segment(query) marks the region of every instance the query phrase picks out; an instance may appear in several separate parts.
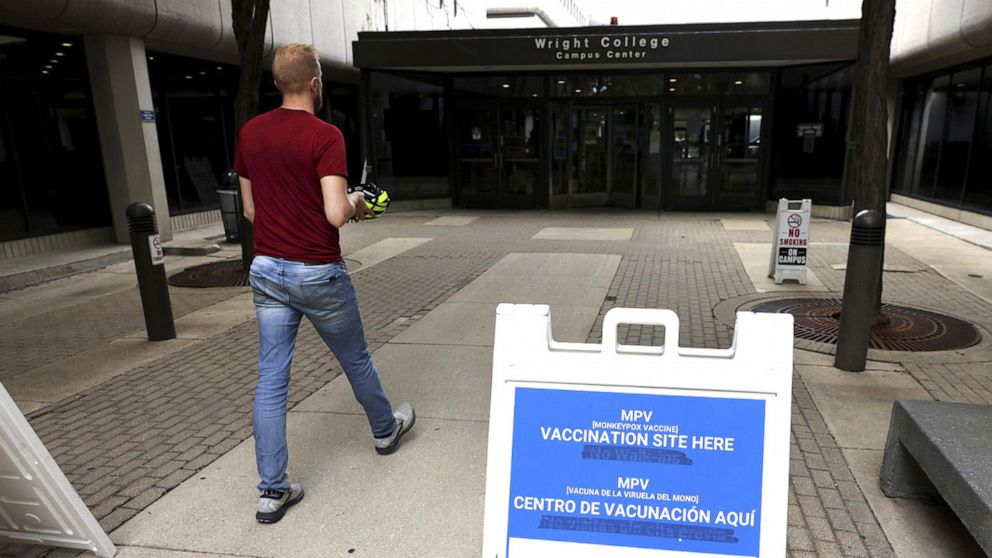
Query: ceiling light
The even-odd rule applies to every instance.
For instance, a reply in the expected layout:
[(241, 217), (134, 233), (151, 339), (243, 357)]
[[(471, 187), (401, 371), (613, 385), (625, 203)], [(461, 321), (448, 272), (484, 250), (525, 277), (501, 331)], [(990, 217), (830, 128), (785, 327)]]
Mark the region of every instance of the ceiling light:
[(44, 69), (51, 69), (54, 67), (50, 64), (44, 66)]
[(739, 80), (738, 80), (734, 82), (734, 84), (739, 86), (743, 84), (743, 81)]
[(538, 93), (534, 93), (533, 92), (532, 97), (537, 97), (539, 96)]
[(56, 59), (50, 59), (49, 62), (53, 64), (59, 63), (58, 62), (58, 60)]
[(152, 56), (148, 56), (148, 60), (150, 61), (154, 61), (154, 57)]
[(580, 89), (575, 89), (574, 92), (578, 94), (582, 93), (582, 90)]
[(506, 83), (504, 83), (503, 85), (502, 83), (502, 88), (510, 88), (510, 84)]
[(61, 57), (64, 56), (64, 53), (62, 52), (56, 52), (53, 54), (57, 57)]
[(556, 82), (560, 85), (564, 85), (566, 83), (565, 80), (559, 80)]
[(207, 72), (205, 71), (200, 71), (199, 74), (201, 75), (205, 75), (203, 76), (207, 75)]
[(48, 70), (44, 70), (40, 73), (45, 74), (49, 74), (49, 71)]
[(219, 70), (223, 70), (223, 67), (221, 66), (217, 66), (216, 69)]
[(191, 75), (186, 75), (185, 78), (187, 79), (191, 79), (189, 80), (193, 79), (193, 76)]
[(674, 92), (677, 90), (673, 87), (668, 89), (670, 90), (668, 91), (672, 92)]
[(675, 83), (677, 82), (677, 78), (670, 78), (669, 82), (671, 83)]
[(66, 47), (72, 47), (73, 45), (73, 43), (69, 42), (65, 42), (61, 43), (61, 46)]

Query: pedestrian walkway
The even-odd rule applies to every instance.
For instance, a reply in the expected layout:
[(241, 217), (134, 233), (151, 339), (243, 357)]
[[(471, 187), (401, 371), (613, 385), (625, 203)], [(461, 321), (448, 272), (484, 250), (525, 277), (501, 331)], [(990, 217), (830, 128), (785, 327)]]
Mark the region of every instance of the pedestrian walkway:
[[(0, 298), (0, 379), (29, 413), (29, 421), (125, 557), (260, 556), (477, 556), (480, 548), (493, 324), (496, 302), (549, 303), (557, 340), (599, 342), (603, 315), (612, 307), (670, 308), (680, 314), (682, 346), (716, 348), (730, 346), (734, 312), (784, 293), (764, 291), (748, 268), (759, 249), (735, 244), (771, 245), (771, 216), (656, 213), (598, 210), (547, 212), (410, 211), (343, 230), (345, 257), (362, 265), (354, 273), (370, 343), (392, 399), (416, 404), (421, 419), (398, 453), (384, 458), (373, 452), (365, 423), (335, 362), (308, 324), (300, 332), (290, 396), (291, 475), (307, 485), (307, 499), (274, 526), (254, 523), (255, 477), (249, 421), (258, 341), (247, 289), (171, 289), (180, 339), (161, 343), (144, 342), (134, 277), (113, 268), (19, 291), (19, 298)], [(947, 508), (885, 499), (877, 490), (877, 470), (891, 401), (900, 397), (992, 402), (988, 345), (950, 355), (876, 354), (866, 374), (847, 374), (832, 368), (832, 357), (812, 350), (796, 350), (788, 542), (790, 556), (898, 556), (959, 557), (982, 556)], [(955, 313), (992, 332), (992, 302), (964, 280), (992, 268), (992, 253), (911, 221), (897, 219), (900, 238), (888, 244), (888, 264), (912, 271), (886, 273), (886, 301)], [(800, 291), (838, 297), (842, 287), (849, 224), (815, 219), (811, 233), (810, 266), (821, 282)], [(917, 235), (972, 265), (942, 274), (932, 251), (916, 253), (908, 235)], [(648, 326), (624, 326), (618, 334), (622, 343), (659, 344), (662, 332)], [(39, 555), (43, 550), (9, 544), (0, 556)], [(205, 258), (176, 258), (168, 262), (173, 270)], [(227, 247), (213, 258), (235, 257), (237, 247)], [(50, 311), (29, 303), (34, 300), (51, 300)], [(46, 351), (33, 338), (63, 346)]]

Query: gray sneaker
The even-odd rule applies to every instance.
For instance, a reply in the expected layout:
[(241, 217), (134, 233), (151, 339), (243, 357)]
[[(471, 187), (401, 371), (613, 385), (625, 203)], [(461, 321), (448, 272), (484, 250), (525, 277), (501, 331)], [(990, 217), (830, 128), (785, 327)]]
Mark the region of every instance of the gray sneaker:
[(413, 427), (416, 419), (415, 411), (409, 403), (403, 403), (394, 412), (394, 416), (396, 420), (396, 425), (393, 432), (389, 435), (383, 438), (375, 438), (374, 441), (375, 450), (381, 455), (387, 455), (392, 453), (397, 449), (401, 437)]
[(275, 523), (282, 519), (288, 508), (301, 501), (304, 497), (304, 490), (300, 484), (292, 483), (289, 490), (265, 490), (260, 497), (256, 514), (256, 520), (261, 523)]

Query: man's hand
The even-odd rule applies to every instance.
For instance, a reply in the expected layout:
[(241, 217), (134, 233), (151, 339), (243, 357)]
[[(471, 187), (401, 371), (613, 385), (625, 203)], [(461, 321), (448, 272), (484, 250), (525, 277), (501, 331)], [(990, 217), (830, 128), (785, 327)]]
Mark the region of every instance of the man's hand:
[(355, 205), (355, 211), (351, 220), (357, 222), (365, 219), (367, 214), (374, 217), (374, 213), (367, 206), (365, 201), (364, 192), (359, 191), (348, 194), (349, 200)]

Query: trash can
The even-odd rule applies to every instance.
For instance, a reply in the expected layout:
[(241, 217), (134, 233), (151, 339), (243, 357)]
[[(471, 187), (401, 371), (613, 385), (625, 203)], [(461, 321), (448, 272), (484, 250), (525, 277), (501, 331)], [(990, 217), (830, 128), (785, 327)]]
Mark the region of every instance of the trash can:
[(223, 175), (220, 188), (217, 191), (225, 234), (225, 238), (227, 242), (239, 242), (240, 238), (239, 233), (239, 226), (241, 210), (240, 193), (240, 186), (237, 172), (230, 170)]

